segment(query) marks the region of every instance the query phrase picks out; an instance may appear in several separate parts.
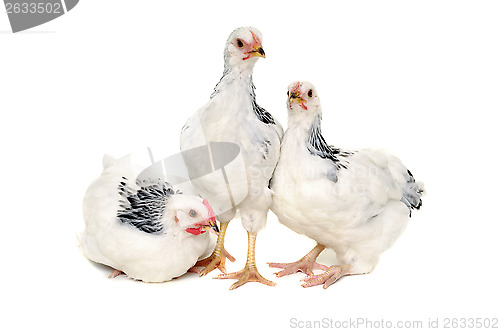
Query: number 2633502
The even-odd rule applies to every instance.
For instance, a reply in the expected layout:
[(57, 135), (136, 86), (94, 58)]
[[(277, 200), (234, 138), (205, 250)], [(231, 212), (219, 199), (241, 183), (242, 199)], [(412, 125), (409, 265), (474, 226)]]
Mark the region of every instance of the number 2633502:
[(42, 13), (51, 14), (62, 14), (62, 7), (60, 3), (10, 3), (6, 2), (5, 5), (7, 14), (44, 14)]
[(454, 329), (459, 328), (474, 328), (478, 329), (483, 328), (489, 329), (487, 328), (499, 329), (499, 320), (496, 318), (488, 319), (490, 318), (444, 318), (444, 324), (443, 328), (450, 328)]

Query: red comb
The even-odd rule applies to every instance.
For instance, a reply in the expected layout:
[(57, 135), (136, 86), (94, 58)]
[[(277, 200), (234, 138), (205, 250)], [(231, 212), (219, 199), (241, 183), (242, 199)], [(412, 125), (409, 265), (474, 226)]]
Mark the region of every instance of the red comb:
[(256, 35), (252, 30), (251, 33), (255, 44), (256, 45), (260, 43)]
[(300, 82), (297, 82), (297, 83), (293, 89), (293, 91), (296, 91), (300, 93)]
[(215, 214), (210, 204), (207, 199), (203, 199), (203, 203), (208, 210), (208, 215), (210, 219), (213, 218), (215, 218)]

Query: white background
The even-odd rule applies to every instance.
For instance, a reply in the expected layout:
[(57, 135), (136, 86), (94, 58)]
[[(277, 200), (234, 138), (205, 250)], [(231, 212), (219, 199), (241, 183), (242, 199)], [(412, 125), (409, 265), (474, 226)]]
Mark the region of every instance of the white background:
[[(289, 329), (292, 317), (302, 321), (327, 319), (422, 320), (426, 327), (429, 319), (439, 318), (441, 326), (446, 317), (498, 318), (499, 300), (498, 272), (499, 235), (497, 150), (500, 103), (500, 4), (495, 1), (360, 1), (329, 2), (309, 1), (227, 1), (223, 2), (97, 1), (85, 0), (59, 19), (22, 33), (12, 35), (6, 14), (0, 13), (1, 211), (0, 250), (1, 330), (114, 330), (169, 331), (186, 328), (281, 331)], [(274, 289), (254, 282), (230, 292), (231, 280), (216, 280), (189, 275), (165, 284), (145, 284), (122, 277), (107, 279), (110, 269), (88, 262), (76, 247), (76, 234), (82, 230), (81, 200), (88, 184), (100, 173), (102, 154), (120, 155), (164, 143), (166, 155), (178, 152), (178, 134), (187, 117), (207, 101), (223, 70), (223, 48), (230, 31), (246, 24), (261, 29), (267, 58), (257, 61), (254, 74), (258, 102), (286, 126), (285, 89), (292, 80), (309, 80), (317, 86), (323, 105), (323, 131), (328, 143), (347, 148), (381, 147), (399, 156), (417, 179), (425, 182), (427, 191), (422, 210), (415, 213), (405, 233), (383, 257), (373, 274), (345, 278), (325, 291), (320, 287), (302, 289), (299, 275), (276, 279), (266, 261), (288, 262), (298, 259), (315, 245), (312, 241), (281, 226), (272, 212), (257, 241), (257, 263), (262, 274), (278, 283)], [(246, 255), (246, 234), (237, 219), (230, 224), (225, 247), (238, 259), (227, 267), (230, 272), (243, 268)], [(320, 263), (334, 264), (334, 253), (320, 255)]]

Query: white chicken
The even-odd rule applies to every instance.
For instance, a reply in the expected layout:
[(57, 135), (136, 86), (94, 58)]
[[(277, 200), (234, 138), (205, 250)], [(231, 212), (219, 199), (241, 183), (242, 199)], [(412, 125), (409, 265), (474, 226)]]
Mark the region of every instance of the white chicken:
[[(216, 278), (223, 279), (238, 279), (230, 288), (234, 289), (250, 281), (256, 281), (269, 285), (275, 284), (260, 275), (255, 264), (255, 247), (256, 235), (265, 225), (271, 201), (271, 195), (268, 186), (279, 157), (280, 141), (283, 134), (282, 127), (271, 115), (256, 103), (252, 74), (254, 65), (259, 58), (266, 56), (262, 47), (262, 35), (256, 28), (242, 27), (233, 31), (228, 38), (224, 53), (224, 72), (209, 101), (188, 120), (181, 132), (181, 150), (184, 151), (205, 145), (211, 149), (211, 157), (210, 161), (213, 171), (215, 153), (212, 148), (214, 142), (233, 143), (239, 150), (240, 167), (227, 167), (221, 177), (216, 174), (197, 179), (190, 178), (202, 195), (210, 201), (221, 224), (221, 228), (216, 247), (208, 265), (201, 273), (202, 276), (217, 268), (224, 273)], [(233, 219), (237, 210), (240, 212), (242, 223), (248, 234), (248, 250), (247, 261), (244, 269), (235, 273), (225, 274), (224, 236), (229, 222)], [(197, 168), (207, 166), (196, 158), (185, 161), (192, 174), (207, 173)]]
[[(275, 274), (280, 277), (301, 271), (307, 274), (303, 286), (308, 287), (322, 284), (325, 289), (345, 275), (363, 274), (371, 272), (376, 265), (382, 252), (389, 248), (404, 230), (408, 222), (412, 209), (419, 209), (422, 204), (423, 185), (416, 182), (408, 169), (396, 158), (382, 152), (372, 150), (346, 151), (327, 145), (321, 133), (321, 121), (322, 113), (319, 98), (316, 90), (310, 82), (294, 82), (288, 88), (288, 128), (283, 139), (280, 159), (271, 183), (273, 194), (272, 210), (278, 217), (281, 223), (298, 233), (306, 235), (318, 243), (316, 247), (299, 261), (292, 263), (269, 263), (270, 267), (284, 269)], [(326, 247), (331, 248), (336, 252), (339, 265), (329, 267), (316, 263), (316, 258)], [(325, 273), (313, 275), (313, 269), (323, 269)]]
[(215, 241), (211, 241), (207, 228), (217, 230), (215, 215), (208, 201), (195, 196), (184, 195), (175, 191), (169, 184), (158, 179), (136, 179), (145, 168), (133, 162), (130, 154), (118, 160), (108, 156), (103, 159), (103, 172), (89, 187), (84, 198), (83, 209), (85, 228), (79, 238), (81, 248), (89, 260), (115, 268), (109, 277), (115, 277), (122, 273), (131, 278), (148, 282), (161, 282), (168, 281), (185, 273), (201, 258), (207, 257), (213, 250)]

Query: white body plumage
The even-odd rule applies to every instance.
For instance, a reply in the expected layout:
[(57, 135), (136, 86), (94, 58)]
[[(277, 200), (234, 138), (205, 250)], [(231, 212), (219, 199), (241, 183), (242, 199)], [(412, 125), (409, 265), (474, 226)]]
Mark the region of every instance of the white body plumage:
[[(278, 217), (280, 222), (298, 233), (306, 235), (319, 243), (335, 250), (339, 264), (350, 264), (350, 274), (370, 273), (377, 263), (381, 253), (391, 246), (404, 230), (408, 222), (411, 207), (420, 208), (421, 185), (415, 183), (411, 174), (398, 159), (381, 151), (367, 150), (349, 152), (332, 148), (328, 151), (333, 159), (328, 158), (321, 150), (320, 145), (315, 139), (324, 141), (320, 132), (321, 111), (314, 87), (306, 82), (295, 89), (306, 92), (312, 90), (311, 97), (304, 96), (303, 107), (296, 103), (289, 106), (289, 126), (282, 143), (280, 160), (272, 180), (273, 200), (272, 210)], [(417, 199), (415, 206), (404, 203), (407, 194), (411, 200)], [(314, 138), (313, 130), (317, 130), (318, 137)], [(317, 101), (317, 108), (315, 104), (314, 97)]]
[[(284, 132), (279, 123), (267, 112), (256, 104), (252, 75), (253, 67), (258, 58), (255, 56), (243, 59), (239, 58), (237, 47), (231, 44), (239, 37), (251, 46), (253, 41), (261, 40), (260, 32), (253, 28), (241, 28), (234, 31), (229, 38), (226, 46), (224, 75), (216, 87), (209, 101), (190, 118), (182, 129), (180, 140), (182, 151), (212, 142), (228, 142), (236, 144), (239, 148), (240, 153), (237, 159), (225, 168), (225, 179), (219, 172), (193, 181), (200, 193), (210, 201), (221, 221), (228, 222), (234, 217), (236, 210), (240, 210), (243, 225), (248, 232), (256, 233), (265, 225), (267, 213), (271, 203), (271, 195), (267, 185), (279, 158), (280, 140)], [(228, 186), (231, 190), (228, 196)]]
[[(172, 193), (166, 200), (164, 208), (158, 221), (159, 232), (146, 232), (128, 223), (121, 222), (117, 215), (119, 210), (123, 208), (123, 196), (119, 190), (120, 184), (125, 182), (132, 192), (140, 188), (135, 182), (136, 176), (146, 168), (133, 163), (130, 155), (118, 160), (105, 156), (103, 163), (104, 168), (103, 172), (89, 187), (83, 200), (83, 211), (85, 223), (85, 228), (80, 237), (80, 244), (84, 254), (92, 261), (103, 264), (124, 272), (129, 277), (147, 282), (161, 282), (170, 280), (185, 273), (201, 258), (208, 256), (213, 249), (215, 242), (208, 232), (196, 235), (187, 232), (186, 228), (209, 218), (209, 214), (202, 200), (198, 197)], [(185, 211), (194, 211), (199, 214), (198, 218), (190, 218)]]

